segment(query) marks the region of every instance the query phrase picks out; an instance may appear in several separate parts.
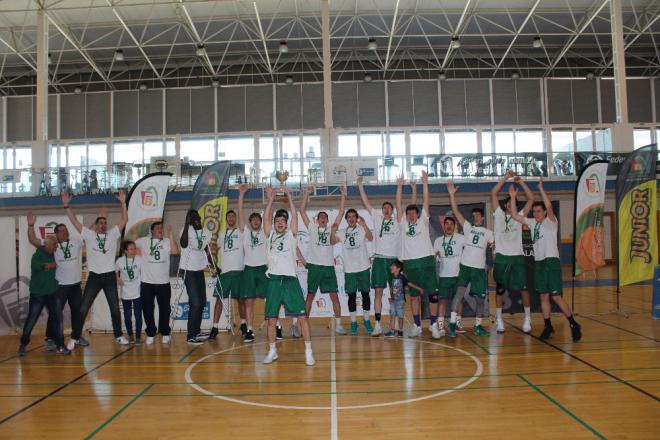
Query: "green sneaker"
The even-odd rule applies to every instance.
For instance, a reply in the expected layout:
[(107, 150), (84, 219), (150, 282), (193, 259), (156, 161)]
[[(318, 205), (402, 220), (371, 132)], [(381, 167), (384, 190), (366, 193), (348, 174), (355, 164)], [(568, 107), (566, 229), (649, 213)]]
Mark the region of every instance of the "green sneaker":
[(358, 333), (358, 326), (357, 322), (351, 322), (351, 327), (350, 334), (353, 335), (357, 335)]
[(364, 326), (366, 330), (368, 335), (371, 335), (373, 331), (373, 328), (371, 323), (370, 320), (365, 320), (364, 322)]
[(456, 337), (456, 323), (449, 323), (448, 332), (448, 336), (454, 338)]
[(479, 326), (475, 326), (473, 331), (475, 335), (480, 336), (490, 336), (490, 332), (480, 325)]

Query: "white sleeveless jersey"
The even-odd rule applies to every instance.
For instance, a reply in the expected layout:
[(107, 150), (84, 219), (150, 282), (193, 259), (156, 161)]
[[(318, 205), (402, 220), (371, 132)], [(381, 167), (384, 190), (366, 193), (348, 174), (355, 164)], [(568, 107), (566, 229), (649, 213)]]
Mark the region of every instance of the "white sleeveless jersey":
[(223, 273), (234, 271), (242, 271), (244, 267), (243, 238), (240, 229), (236, 228), (227, 228), (226, 230), (218, 235), (218, 246), (222, 252), (221, 261), (221, 269)]
[(273, 230), (268, 240), (268, 267), (267, 274), (273, 275), (296, 276), (296, 269), (297, 265), (296, 252), (297, 241), (288, 228), (284, 233), (280, 234)]
[(373, 217), (373, 228), (375, 255), (379, 257), (393, 258), (397, 258), (401, 250), (401, 231), (397, 224), (394, 215), (388, 220), (386, 220), (381, 212), (377, 212), (373, 209), (372, 219)]
[(535, 261), (540, 261), (549, 258), (559, 258), (559, 252), (557, 243), (558, 223), (554, 222), (547, 218), (545, 218), (542, 222), (538, 222), (533, 218), (526, 218), (525, 221), (530, 228), (533, 242)]
[(358, 224), (353, 227), (348, 227), (337, 232), (337, 236), (342, 243), (344, 267), (344, 273), (356, 273), (369, 269), (370, 264), (367, 246), (366, 232), (362, 226)]
[(465, 243), (461, 260), (461, 264), (472, 268), (483, 269), (486, 267), (486, 251), (489, 243), (494, 242), (494, 237), (492, 231), (482, 226), (475, 226), (466, 220), (463, 225), (463, 231), (465, 239)]
[(327, 266), (334, 266), (334, 259), (333, 246), (331, 243), (331, 226), (327, 224), (325, 228), (320, 228), (318, 224), (311, 221), (310, 220), (308, 228), (309, 239), (308, 252), (306, 259), (308, 263), (316, 265)]
[(429, 228), (429, 214), (422, 210), (420, 217), (415, 223), (410, 223), (404, 213), (404, 215), (399, 225), (401, 231), (402, 251), (401, 255), (402, 261), (421, 258), (434, 255), (433, 247), (431, 242)]
[(267, 257), (267, 239), (262, 228), (255, 232), (249, 225), (244, 228), (243, 238), (244, 262), (246, 266), (254, 267), (266, 265), (268, 260)]
[(450, 236), (441, 236), (435, 239), (434, 249), (440, 258), (440, 264), (439, 277), (457, 277), (460, 270), (460, 264), (465, 242), (465, 237), (461, 234), (455, 233)]
[[(496, 253), (507, 256), (518, 256), (523, 254), (522, 245), (522, 225), (513, 219), (510, 215), (506, 213), (498, 206), (493, 213), (494, 223), (494, 227), (495, 249)], [(522, 210), (518, 214), (523, 215)]]

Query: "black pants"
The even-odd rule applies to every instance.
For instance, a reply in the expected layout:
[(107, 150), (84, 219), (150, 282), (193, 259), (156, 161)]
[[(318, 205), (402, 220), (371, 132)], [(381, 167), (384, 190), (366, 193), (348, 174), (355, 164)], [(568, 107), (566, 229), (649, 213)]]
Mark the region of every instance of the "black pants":
[(31, 295), (29, 299), (29, 306), (28, 315), (25, 322), (22, 335), (20, 341), (21, 345), (28, 345), (30, 341), (30, 335), (39, 318), (44, 306), (48, 308), (49, 318), (54, 318), (53, 327), (54, 335), (53, 339), (58, 347), (64, 347), (62, 307), (55, 293), (50, 295), (38, 296)]
[[(152, 284), (142, 282), (140, 288), (140, 293), (142, 301), (142, 306), (146, 329), (147, 336), (152, 337), (156, 336), (157, 332), (164, 336), (170, 335), (171, 331), (170, 325), (171, 305), (171, 287), (169, 283), (165, 284)], [(157, 301), (159, 311), (158, 328), (156, 328), (154, 313), (155, 301)]]
[[(124, 323), (128, 334), (131, 338), (134, 334), (139, 339), (141, 334), (142, 328), (142, 302), (141, 298), (130, 300), (123, 300), (122, 298), (122, 303), (124, 311)], [(132, 315), (134, 315), (135, 319), (135, 333), (133, 332)]]
[(99, 292), (103, 289), (110, 311), (114, 335), (117, 338), (122, 336), (121, 317), (116, 277), (114, 272), (109, 272), (98, 274), (90, 271), (85, 287), (80, 308), (79, 323), (72, 334), (72, 339), (79, 339), (81, 335), (84, 322), (93, 303)]
[[(82, 299), (81, 283), (77, 283), (72, 285), (60, 285), (58, 290), (55, 294), (57, 297), (62, 309), (63, 310), (67, 302), (68, 302), (71, 314), (71, 318), (72, 334), (81, 334), (81, 331), (76, 331), (80, 321), (80, 310)], [(57, 325), (55, 319), (55, 317), (50, 314), (49, 315), (47, 323), (46, 335), (47, 339), (54, 339), (57, 334)], [(63, 323), (63, 314), (62, 316), (62, 325)]]
[(184, 281), (189, 300), (189, 305), (187, 327), (187, 339), (195, 338), (200, 333), (204, 307), (206, 302), (206, 289), (203, 270), (198, 271), (186, 271)]

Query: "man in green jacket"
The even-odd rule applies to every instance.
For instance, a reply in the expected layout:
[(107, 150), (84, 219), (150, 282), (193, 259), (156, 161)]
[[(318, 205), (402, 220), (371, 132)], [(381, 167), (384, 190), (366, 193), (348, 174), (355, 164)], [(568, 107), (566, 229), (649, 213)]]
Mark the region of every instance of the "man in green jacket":
[(25, 356), (27, 352), (26, 348), (30, 341), (30, 335), (44, 307), (48, 309), (49, 316), (55, 317), (54, 324), (56, 331), (54, 338), (57, 347), (56, 354), (71, 354), (64, 344), (62, 306), (55, 294), (58, 289), (58, 283), (55, 277), (56, 267), (54, 256), (57, 246), (57, 239), (50, 235), (46, 240), (44, 246), (39, 246), (31, 258), (31, 273), (29, 307), (28, 315), (25, 322), (18, 352), (18, 356)]

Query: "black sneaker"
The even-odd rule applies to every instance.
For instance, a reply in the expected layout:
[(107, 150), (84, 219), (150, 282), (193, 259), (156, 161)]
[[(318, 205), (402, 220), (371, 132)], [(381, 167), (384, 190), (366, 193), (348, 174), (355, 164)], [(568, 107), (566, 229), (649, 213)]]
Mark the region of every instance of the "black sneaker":
[(539, 338), (542, 340), (546, 340), (550, 338), (554, 333), (554, 330), (552, 326), (546, 326), (543, 331)]
[(283, 338), (282, 328), (281, 326), (277, 326), (276, 329), (276, 340), (282, 340)]
[(240, 326), (240, 329), (243, 337), (245, 338), (245, 335), (246, 337), (248, 331), (246, 323), (242, 323)]
[(195, 346), (203, 345), (204, 341), (204, 340), (197, 338), (199, 337), (195, 337), (193, 338), (189, 338), (187, 339), (187, 343), (190, 345), (197, 345)]
[(249, 342), (253, 342), (255, 338), (252, 330), (248, 330), (245, 336), (244, 337), (244, 342), (249, 343)]
[(71, 351), (65, 346), (61, 346), (63, 347), (57, 347), (55, 351), (56, 354), (61, 355), (71, 355)]
[(46, 339), (45, 345), (46, 351), (51, 352), (55, 351), (57, 348), (57, 346), (54, 340), (52, 339)]
[(572, 338), (573, 342), (577, 342), (581, 339), (582, 335), (581, 331), (581, 327), (580, 325), (576, 323), (576, 324), (571, 326), (571, 330)]
[(404, 332), (402, 330), (398, 330), (397, 333), (397, 337), (402, 338), (404, 337)]
[(209, 340), (216, 340), (216, 338), (219, 332), (218, 329), (219, 328), (213, 327), (210, 332), (208, 339)]

